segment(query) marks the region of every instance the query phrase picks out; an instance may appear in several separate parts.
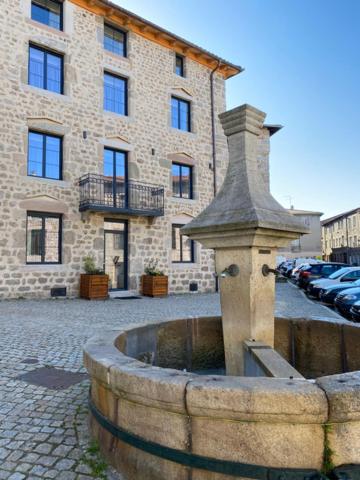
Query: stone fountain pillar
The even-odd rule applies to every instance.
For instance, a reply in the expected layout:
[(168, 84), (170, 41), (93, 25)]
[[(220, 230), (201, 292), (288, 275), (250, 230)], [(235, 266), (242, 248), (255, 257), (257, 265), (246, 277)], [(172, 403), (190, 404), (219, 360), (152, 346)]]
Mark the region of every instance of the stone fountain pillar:
[(304, 233), (308, 233), (308, 229), (289, 213), (271, 196), (269, 186), (268, 164), (265, 158), (259, 154), (259, 136), (263, 130), (266, 114), (246, 104), (219, 115), (225, 134), (228, 138), (229, 158), (229, 165), (223, 185), (211, 204), (197, 217), (182, 229), (182, 233), (199, 242), (207, 248), (213, 248), (216, 253), (216, 270), (220, 277), (220, 288), (226, 367), (227, 375), (244, 375), (244, 358), (243, 341), (251, 339), (263, 342), (272, 347), (274, 346), (274, 308), (275, 286), (274, 275), (266, 271), (266, 266), (274, 268), (277, 249), (284, 246)]

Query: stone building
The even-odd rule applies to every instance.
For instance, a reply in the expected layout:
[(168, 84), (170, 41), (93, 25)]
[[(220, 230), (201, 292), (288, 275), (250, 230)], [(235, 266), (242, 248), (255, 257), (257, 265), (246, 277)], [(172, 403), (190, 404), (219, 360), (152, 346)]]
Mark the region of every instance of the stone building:
[[(210, 202), (222, 182), (227, 164), (227, 143), (217, 116), (225, 110), (225, 80), (243, 69), (105, 0), (2, 0), (0, 15), (1, 40), (0, 119), (1, 136), (0, 151), (1, 182), (0, 197), (1, 218), (0, 223), (0, 294), (2, 298), (21, 297), (47, 297), (65, 292), (69, 296), (77, 296), (84, 255), (92, 254), (109, 275), (112, 289), (139, 291), (141, 274), (149, 261), (157, 258), (159, 268), (169, 275), (170, 292), (211, 291), (215, 288), (213, 253), (180, 236), (180, 227), (188, 222)], [(260, 155), (267, 155), (269, 139), (273, 127), (264, 128)]]
[(360, 208), (355, 208), (355, 209), (345, 212), (322, 221), (322, 241), (323, 259), (331, 261), (338, 261), (353, 264), (360, 265)]
[(321, 234), (321, 225), (320, 218), (323, 214), (322, 212), (299, 210), (292, 208), (287, 211), (297, 217), (306, 227), (310, 229), (310, 233), (303, 235), (298, 239), (291, 242), (287, 248), (279, 250), (281, 255), (282, 255), (289, 259), (302, 257), (305, 258), (312, 258), (321, 257), (322, 253)]

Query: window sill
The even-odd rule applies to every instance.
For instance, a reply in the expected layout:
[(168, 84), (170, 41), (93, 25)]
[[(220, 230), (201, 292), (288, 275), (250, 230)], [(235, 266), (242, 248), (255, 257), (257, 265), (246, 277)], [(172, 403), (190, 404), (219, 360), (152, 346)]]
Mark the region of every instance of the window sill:
[(196, 136), (196, 133), (192, 131), (187, 131), (172, 127), (169, 127), (170, 131), (171, 132), (175, 133), (179, 133), (183, 135)]
[(180, 79), (181, 81), (185, 80), (183, 81), (187, 81), (190, 79), (185, 75), (179, 75), (174, 72), (174, 76), (176, 79)]
[(117, 54), (108, 50), (103, 47), (104, 56), (107, 56), (112, 59), (117, 60), (123, 61), (129, 65), (130, 65), (130, 61), (128, 56), (123, 56), (119, 54)]
[(19, 270), (23, 272), (42, 272), (46, 271), (47, 272), (57, 272), (66, 271), (67, 267), (66, 265), (62, 264), (26, 264), (21, 266)]
[(62, 101), (70, 103), (73, 99), (71, 97), (65, 94), (61, 94), (37, 87), (27, 84), (22, 84), (23, 91), (27, 91), (42, 95), (42, 96), (47, 97), (51, 99), (58, 99)]
[(26, 22), (33, 26), (34, 26), (43, 30), (50, 33), (55, 34), (65, 39), (70, 39), (70, 35), (69, 35), (62, 30), (60, 30), (42, 23), (32, 19), (33, 18), (28, 17), (27, 19), (26, 17)]
[(192, 199), (177, 197), (171, 196), (170, 199), (172, 202), (177, 203), (183, 204), (187, 204), (191, 205), (196, 204), (197, 200), (198, 199), (192, 198)]
[(25, 181), (32, 182), (38, 182), (50, 185), (52, 185), (64, 188), (68, 188), (72, 187), (72, 186), (71, 182), (60, 180), (46, 178), (27, 175), (22, 177)]
[(199, 269), (200, 267), (200, 265), (198, 263), (194, 262), (183, 262), (175, 263), (177, 262), (172, 262), (171, 265), (172, 268), (182, 270), (190, 268), (191, 269)]
[(129, 115), (125, 115), (110, 111), (106, 110), (103, 110), (104, 117), (105, 116), (107, 116), (111, 118), (122, 119), (126, 122), (132, 122), (132, 117)]

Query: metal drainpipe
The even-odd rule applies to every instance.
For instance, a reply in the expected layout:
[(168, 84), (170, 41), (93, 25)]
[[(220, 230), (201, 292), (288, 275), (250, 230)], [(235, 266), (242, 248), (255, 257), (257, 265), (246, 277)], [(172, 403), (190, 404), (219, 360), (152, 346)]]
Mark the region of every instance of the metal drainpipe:
[(215, 68), (211, 71), (210, 76), (210, 83), (211, 105), (211, 113), (212, 135), (212, 141), (213, 173), (213, 185), (214, 197), (216, 196), (217, 190), (216, 167), (216, 150), (215, 127), (215, 123), (214, 100), (214, 75), (216, 71), (217, 71), (221, 64), (219, 59)]
[[(213, 170), (213, 187), (214, 197), (216, 196), (217, 190), (216, 167), (216, 150), (215, 127), (215, 123), (214, 100), (214, 75), (216, 71), (217, 71), (221, 64), (219, 59), (215, 68), (211, 71), (210, 76), (210, 84), (211, 106), (211, 113), (212, 135), (212, 148), (213, 166), (212, 164)], [(218, 292), (219, 290), (219, 281), (218, 276), (215, 276), (215, 291)]]

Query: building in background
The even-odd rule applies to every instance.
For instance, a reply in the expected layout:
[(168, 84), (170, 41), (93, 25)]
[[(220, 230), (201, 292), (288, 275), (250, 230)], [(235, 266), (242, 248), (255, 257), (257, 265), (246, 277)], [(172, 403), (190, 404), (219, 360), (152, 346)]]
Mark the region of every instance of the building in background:
[(360, 265), (360, 208), (357, 208), (321, 221), (322, 229), (322, 248), (324, 260), (346, 262), (346, 263)]
[(320, 258), (322, 254), (321, 239), (321, 225), (320, 218), (323, 214), (322, 212), (299, 210), (292, 208), (287, 211), (295, 216), (310, 229), (310, 233), (303, 235), (298, 239), (291, 242), (287, 248), (279, 249), (279, 255), (288, 258), (288, 259), (301, 257), (302, 258)]

